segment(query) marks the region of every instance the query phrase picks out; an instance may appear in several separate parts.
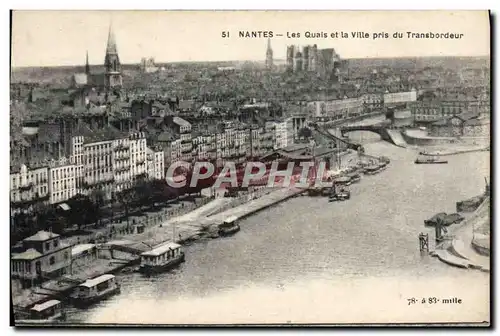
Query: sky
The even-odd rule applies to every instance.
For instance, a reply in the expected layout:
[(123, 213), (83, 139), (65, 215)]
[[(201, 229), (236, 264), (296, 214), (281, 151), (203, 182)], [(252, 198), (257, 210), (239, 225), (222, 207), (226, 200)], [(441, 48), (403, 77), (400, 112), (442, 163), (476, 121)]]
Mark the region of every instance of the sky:
[[(12, 18), (12, 66), (56, 66), (84, 64), (87, 50), (90, 64), (103, 64), (109, 27), (112, 23), (121, 63), (139, 63), (142, 57), (154, 57), (157, 62), (256, 60), (264, 60), (267, 43), (267, 38), (243, 38), (238, 36), (240, 31), (273, 31), (271, 42), (275, 59), (284, 59), (287, 45), (293, 44), (298, 45), (317, 44), (319, 48), (334, 48), (341, 58), (440, 56), (487, 56), (490, 52), (490, 34), (488, 11), (266, 11), (63, 11), (14, 11)], [(463, 34), (462, 39), (414, 39), (407, 37), (407, 32), (426, 33), (454, 33)], [(325, 32), (328, 38), (305, 38), (305, 32)], [(369, 38), (353, 38), (352, 32), (369, 33)], [(373, 33), (387, 33), (389, 37), (373, 39)], [(403, 32), (403, 38), (392, 38), (395, 32)], [(346, 32), (350, 38), (340, 38), (340, 32)], [(222, 38), (222, 32), (229, 32), (229, 38)], [(291, 33), (301, 33), (299, 38), (291, 37)], [(339, 32), (339, 37), (331, 37), (334, 32)]]

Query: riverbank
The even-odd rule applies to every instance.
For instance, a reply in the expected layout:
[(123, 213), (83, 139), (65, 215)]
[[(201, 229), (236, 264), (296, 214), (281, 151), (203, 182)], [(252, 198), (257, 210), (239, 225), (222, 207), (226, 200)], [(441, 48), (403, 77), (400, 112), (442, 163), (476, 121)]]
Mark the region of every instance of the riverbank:
[(489, 151), (491, 147), (477, 146), (471, 146), (467, 147), (461, 146), (456, 146), (459, 148), (449, 148), (451, 147), (446, 148), (427, 150), (420, 152), (421, 155), (428, 156), (448, 156), (467, 153), (478, 152)]
[[(489, 216), (490, 210), (490, 199), (486, 198), (483, 202), (473, 214), (467, 218), (457, 227), (453, 231), (448, 233), (451, 239), (446, 240), (437, 246), (435, 251), (431, 255), (435, 256), (441, 261), (450, 265), (465, 268), (469, 268), (478, 269), (486, 272), (490, 271), (489, 243), (490, 237), (480, 232), (478, 237), (475, 229), (491, 225)], [(478, 245), (483, 253), (477, 251)], [(489, 242), (486, 245), (485, 241)]]

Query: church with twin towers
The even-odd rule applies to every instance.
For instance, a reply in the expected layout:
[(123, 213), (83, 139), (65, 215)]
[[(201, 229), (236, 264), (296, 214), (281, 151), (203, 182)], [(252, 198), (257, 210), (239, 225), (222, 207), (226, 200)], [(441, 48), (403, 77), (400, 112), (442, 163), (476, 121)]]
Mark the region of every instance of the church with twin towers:
[[(288, 45), (286, 51), (286, 72), (291, 73), (314, 73), (321, 77), (340, 82), (347, 75), (348, 69), (348, 60), (342, 60), (339, 54), (332, 48), (319, 49), (317, 45), (315, 44), (301, 47), (296, 45)], [(266, 68), (270, 70), (273, 69), (273, 52), (270, 40), (268, 38), (266, 54)]]

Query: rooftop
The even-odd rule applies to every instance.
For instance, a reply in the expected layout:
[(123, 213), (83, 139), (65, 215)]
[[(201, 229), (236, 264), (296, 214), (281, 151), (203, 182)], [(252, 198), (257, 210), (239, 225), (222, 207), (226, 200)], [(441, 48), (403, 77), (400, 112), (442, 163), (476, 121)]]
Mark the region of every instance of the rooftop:
[(38, 231), (36, 234), (31, 236), (24, 239), (24, 241), (44, 241), (58, 237), (59, 237), (59, 235), (52, 232), (43, 231), (42, 229), (42, 231)]
[(29, 249), (19, 254), (15, 254), (12, 256), (12, 260), (33, 260), (38, 258), (42, 256), (42, 254), (32, 248)]
[(191, 124), (187, 121), (179, 117), (174, 117), (173, 120), (173, 122), (181, 126), (191, 126)]
[(104, 275), (97, 277), (93, 279), (90, 279), (84, 282), (83, 284), (79, 285), (80, 286), (91, 288), (99, 284), (109, 280), (115, 278), (115, 276), (111, 274), (104, 274)]
[(73, 246), (71, 252), (72, 256), (76, 256), (83, 252), (90, 250), (95, 247), (95, 244), (81, 244)]
[(181, 247), (180, 245), (172, 242), (168, 242), (155, 248), (150, 251), (145, 252), (140, 255), (145, 256), (159, 256), (165, 253), (169, 250), (177, 249)]
[(34, 310), (39, 312), (51, 307), (52, 307), (61, 303), (59, 300), (50, 300), (43, 303), (35, 305), (31, 310)]

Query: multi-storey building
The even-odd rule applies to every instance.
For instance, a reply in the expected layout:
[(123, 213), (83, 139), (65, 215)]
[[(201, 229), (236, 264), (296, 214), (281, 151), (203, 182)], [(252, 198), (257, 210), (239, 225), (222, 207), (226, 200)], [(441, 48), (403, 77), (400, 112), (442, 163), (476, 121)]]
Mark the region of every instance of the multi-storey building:
[(11, 168), (10, 179), (10, 194), (11, 210), (13, 213), (24, 212), (30, 212), (36, 203), (45, 204), (49, 202), (49, 189), (48, 178), (49, 170), (47, 164), (42, 163), (40, 164), (33, 164), (29, 167), (23, 163), (20, 166)]
[(276, 136), (276, 127), (274, 121), (266, 121), (265, 125), (259, 129), (259, 155), (264, 155), (275, 150)]
[(146, 137), (144, 132), (136, 132), (129, 135), (130, 153), (130, 170), (131, 178), (134, 179), (139, 176), (144, 176), (147, 174), (146, 155)]
[(104, 197), (111, 198), (114, 187), (113, 156), (113, 140), (94, 141), (90, 140), (83, 145), (84, 169), (84, 180), (82, 189), (85, 194), (89, 194), (92, 190), (99, 189), (104, 193)]
[(112, 143), (112, 167), (114, 183), (114, 191), (117, 192), (130, 188), (132, 184), (131, 163), (131, 140), (127, 137), (120, 139), (115, 139)]
[(326, 121), (330, 121), (343, 120), (356, 117), (362, 115), (364, 109), (363, 98), (359, 97), (357, 98), (350, 98), (325, 101), (316, 101), (308, 103), (309, 113), (311, 119), (319, 122)]
[(153, 148), (147, 148), (147, 170), (148, 178), (153, 179), (163, 179), (165, 176), (164, 157), (164, 153), (158, 146)]
[(59, 235), (51, 232), (39, 231), (38, 233), (23, 240), (23, 244), (24, 252), (13, 255), (11, 261), (11, 273), (13, 277), (21, 280), (23, 287), (28, 287), (46, 280), (56, 278), (60, 276), (71, 272), (71, 246), (61, 242)]
[(50, 203), (53, 204), (63, 202), (69, 199), (77, 194), (76, 182), (77, 170), (77, 166), (64, 157), (56, 161), (54, 160), (49, 163), (49, 179)]
[(410, 90), (412, 91), (400, 92), (386, 92), (383, 97), (383, 101), (385, 106), (387, 107), (391, 107), (397, 105), (404, 105), (408, 106), (415, 102), (417, 99), (417, 93), (415, 89)]
[(276, 142), (275, 147), (276, 149), (281, 148), (285, 148), (293, 143), (293, 122), (292, 118), (286, 118), (286, 119), (279, 121), (275, 123), (275, 131), (276, 135), (275, 136)]
[(365, 93), (362, 97), (365, 111), (366, 113), (370, 113), (376, 111), (381, 111), (384, 107), (384, 95), (380, 93)]

